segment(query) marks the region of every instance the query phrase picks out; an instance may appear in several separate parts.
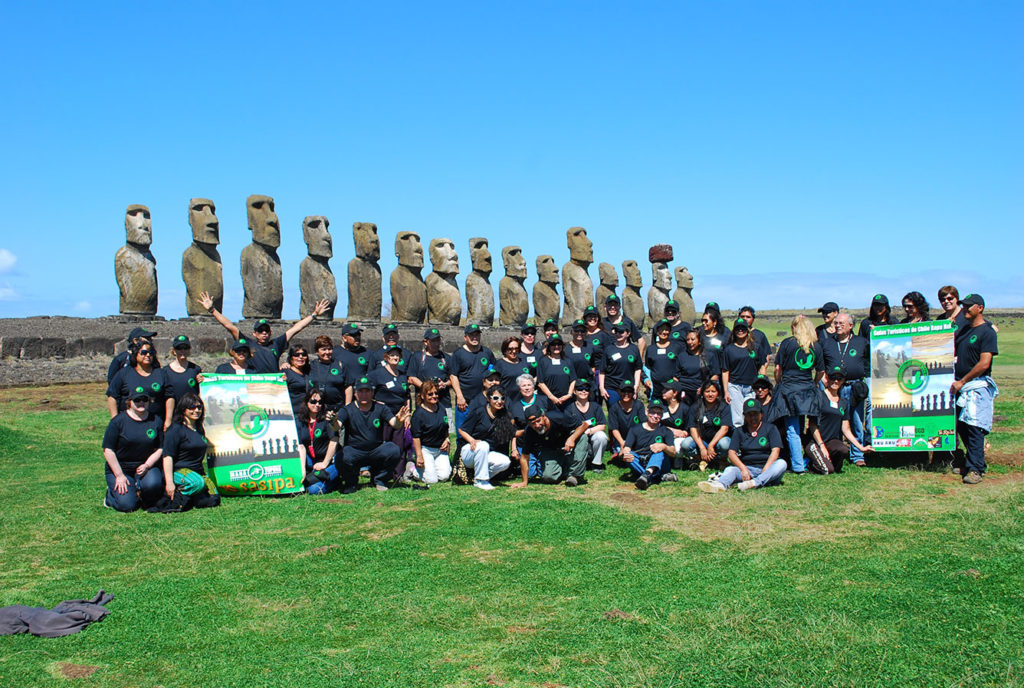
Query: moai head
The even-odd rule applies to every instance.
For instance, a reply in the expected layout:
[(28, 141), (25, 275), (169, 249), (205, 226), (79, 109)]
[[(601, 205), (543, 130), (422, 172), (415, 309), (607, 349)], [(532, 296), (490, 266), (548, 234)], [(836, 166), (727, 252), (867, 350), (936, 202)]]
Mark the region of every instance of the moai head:
[(614, 291), (619, 286), (619, 278), (613, 266), (607, 263), (599, 263), (599, 278), (600, 284)]
[(662, 262), (652, 262), (653, 286), (659, 289), (667, 291), (671, 288), (672, 282), (671, 274), (666, 264)]
[(377, 226), (373, 223), (355, 222), (353, 225), (353, 231), (356, 256), (364, 260), (375, 262), (380, 259), (380, 244), (377, 230)]
[(422, 268), (424, 264), (423, 253), (423, 248), (418, 234), (411, 231), (401, 231), (396, 235), (395, 244), (395, 254), (398, 259), (398, 264), (403, 266), (415, 268)]
[(674, 269), (676, 282), (679, 288), (689, 289), (693, 289), (693, 277), (685, 266), (681, 266)]
[(571, 227), (567, 232), (568, 247), (570, 251), (570, 258), (575, 262), (588, 265), (593, 262), (593, 253), (592, 242), (588, 238), (586, 230), (582, 227)]
[(306, 216), (303, 221), (303, 235), (310, 257), (330, 258), (333, 256), (332, 239), (329, 233), (329, 220), (323, 216)]
[(527, 277), (527, 272), (526, 263), (519, 246), (509, 246), (502, 249), (502, 256), (506, 275), (510, 277), (524, 279)]
[(492, 258), (488, 246), (488, 241), (486, 238), (476, 237), (469, 240), (469, 244), (471, 251), (472, 270), (483, 274), (488, 275), (492, 272)]
[(622, 267), (625, 284), (630, 287), (638, 288), (642, 287), (642, 277), (639, 269), (638, 264), (635, 260), (627, 260), (622, 263)]
[(458, 258), (454, 244), (452, 240), (447, 238), (436, 238), (431, 241), (429, 246), (430, 258), (434, 272), (442, 274), (457, 274), (459, 270)]
[(213, 200), (198, 198), (194, 198), (189, 200), (189, 223), (192, 229), (193, 242), (207, 244), (215, 246), (219, 244), (219, 225)]
[(275, 205), (272, 197), (260, 195), (252, 195), (247, 198), (247, 208), (248, 226), (253, 235), (253, 242), (277, 249), (280, 245), (280, 238), (279, 221), (275, 211)]
[(127, 207), (126, 211), (125, 220), (126, 238), (128, 243), (149, 247), (152, 242), (152, 232), (151, 215), (148, 207), (144, 205), (132, 204)]
[(548, 255), (541, 255), (536, 260), (536, 267), (539, 281), (550, 283), (557, 284), (559, 280), (559, 276), (558, 269), (552, 256)]

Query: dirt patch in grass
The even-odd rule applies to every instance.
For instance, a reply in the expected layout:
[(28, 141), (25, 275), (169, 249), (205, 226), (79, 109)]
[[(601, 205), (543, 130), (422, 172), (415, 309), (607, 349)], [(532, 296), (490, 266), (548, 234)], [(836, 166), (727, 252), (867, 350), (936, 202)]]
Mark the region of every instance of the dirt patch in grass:
[(39, 387), (13, 387), (0, 389), (0, 408), (7, 412), (12, 412), (16, 409), (20, 412), (53, 411), (62, 411), (88, 409), (106, 410), (106, 383), (80, 383), (80, 384), (58, 385)]
[(62, 677), (68, 679), (75, 679), (86, 678), (90, 676), (100, 669), (100, 666), (87, 665), (83, 665), (65, 662), (61, 662), (57, 664), (57, 670)]

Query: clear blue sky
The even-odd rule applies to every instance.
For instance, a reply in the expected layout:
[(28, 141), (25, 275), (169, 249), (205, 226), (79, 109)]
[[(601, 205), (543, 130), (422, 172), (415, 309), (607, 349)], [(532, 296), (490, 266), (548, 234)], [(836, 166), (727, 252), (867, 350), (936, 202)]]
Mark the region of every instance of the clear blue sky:
[(638, 259), (649, 287), (648, 246), (667, 241), (695, 277), (698, 306), (713, 298), (726, 307), (818, 307), (825, 299), (863, 308), (878, 290), (897, 300), (908, 289), (921, 289), (934, 305), (936, 288), (946, 282), (986, 295), (989, 305), (1024, 305), (1024, 282), (1018, 265), (1024, 226), (1024, 3), (913, 2), (339, 3), (290, 8), (261, 3), (8, 3), (0, 30), (1, 132), (0, 316), (55, 314), (99, 316), (118, 312), (112, 257), (122, 242), (125, 205), (142, 202), (151, 208), (160, 282), (160, 315), (184, 316), (180, 258), (191, 239), (186, 210), (189, 197), (211, 197), (218, 205), (228, 316), (240, 318), (239, 252), (249, 242), (244, 199), (253, 192), (275, 196), (282, 227), (286, 318), (297, 317), (303, 216), (327, 215), (335, 242), (334, 269), (343, 303), (353, 221), (376, 221), (382, 238), (385, 292), (397, 230), (454, 238), (464, 273), (469, 269), (468, 237), (489, 236), (499, 280), (501, 246), (520, 243), (531, 267), (538, 253), (566, 262), (565, 229), (582, 224), (595, 242), (595, 262)]

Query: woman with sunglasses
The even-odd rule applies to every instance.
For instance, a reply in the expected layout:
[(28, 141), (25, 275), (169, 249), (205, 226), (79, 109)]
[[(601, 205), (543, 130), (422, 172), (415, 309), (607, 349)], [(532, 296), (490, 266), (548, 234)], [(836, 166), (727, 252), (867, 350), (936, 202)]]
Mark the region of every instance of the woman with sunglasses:
[(314, 339), (314, 350), (316, 358), (310, 362), (309, 383), (310, 388), (319, 389), (323, 394), (323, 399), (329, 419), (333, 419), (338, 410), (352, 401), (353, 395), (352, 389), (348, 384), (342, 363), (334, 359), (334, 353), (333, 340), (328, 335), (320, 335)]
[(896, 320), (891, 314), (891, 309), (887, 296), (883, 294), (877, 294), (873, 297), (868, 316), (862, 321), (858, 331), (858, 336), (864, 337), (870, 340), (870, 332), (873, 327), (882, 325), (897, 324)]
[(961, 324), (957, 319), (959, 315), (964, 322), (967, 322), (961, 315), (962, 308), (959, 303), (959, 293), (956, 287), (951, 285), (946, 285), (939, 289), (937, 295), (940, 306), (943, 310), (942, 314), (936, 317), (940, 320), (952, 320)]
[(450, 443), (446, 411), (440, 404), (440, 396), (437, 383), (433, 380), (426, 380), (421, 386), (418, 398), (419, 403), (412, 416), (411, 427), (413, 447), (415, 454), (414, 477), (428, 485), (446, 481), (451, 477), (452, 469), (449, 453)]
[(338, 469), (334, 461), (338, 448), (338, 434), (331, 422), (327, 420), (326, 406), (323, 393), (314, 387), (305, 394), (302, 405), (296, 416), (296, 421), (299, 443), (298, 452), (305, 466), (306, 474), (303, 482), (309, 494), (324, 494), (338, 489), (340, 482)]
[(216, 367), (215, 373), (227, 375), (234, 374), (248, 374), (257, 372), (252, 359), (252, 350), (248, 340), (243, 338), (233, 343), (229, 351), (230, 360), (222, 363)]
[(128, 512), (155, 504), (164, 493), (165, 484), (161, 470), (153, 470), (161, 458), (164, 435), (162, 419), (150, 413), (151, 399), (145, 390), (133, 389), (128, 393), (126, 409), (114, 415), (107, 427), (102, 441), (107, 488), (103, 506), (123, 512)]
[(293, 411), (296, 416), (303, 407), (307, 391), (312, 387), (309, 379), (310, 365), (308, 350), (301, 344), (295, 344), (290, 347), (287, 356), (287, 365), (284, 369), (286, 383)]
[(515, 432), (510, 416), (506, 409), (506, 396), (499, 386), (495, 386), (488, 391), (487, 404), (474, 407), (458, 430), (457, 456), (467, 468), (474, 470), (474, 485), (481, 490), (493, 490), (491, 479), (507, 470), (511, 464), (509, 453), (509, 447)]
[(107, 405), (111, 419), (128, 408), (129, 394), (144, 392), (151, 402), (150, 412), (164, 423), (164, 428), (169, 426), (174, 404), (173, 397), (166, 396), (166, 380), (163, 369), (160, 368), (154, 345), (143, 339), (137, 349), (129, 354), (129, 365), (121, 369), (116, 373), (107, 390)]
[(199, 395), (202, 368), (190, 360), (191, 346), (189, 338), (185, 335), (178, 335), (172, 342), (171, 352), (173, 359), (167, 366), (162, 369), (165, 377), (166, 385), (165, 389), (166, 395), (174, 399), (176, 406), (185, 394), (190, 392)]
[(553, 408), (563, 410), (573, 403), (576, 375), (570, 360), (565, 355), (565, 346), (561, 334), (555, 333), (546, 341), (545, 354), (539, 361), (537, 371), (537, 388), (550, 401)]
[(719, 352), (729, 341), (731, 333), (729, 328), (725, 326), (724, 321), (717, 303), (709, 302), (706, 306), (701, 318), (701, 325), (699, 329), (705, 350)]
[(638, 346), (629, 340), (630, 333), (622, 323), (612, 326), (612, 333), (615, 339), (615, 343), (605, 348), (603, 354), (603, 363), (604, 367), (600, 379), (600, 390), (602, 398), (607, 401), (610, 408), (618, 401), (620, 388), (625, 380), (629, 380), (632, 384), (634, 389), (639, 389), (642, 365), (642, 360)]
[(525, 373), (531, 375), (535, 369), (530, 367), (520, 356), (520, 352), (523, 340), (516, 336), (510, 336), (503, 341), (500, 350), (503, 357), (494, 362), (494, 366), (501, 376), (501, 387), (510, 401), (518, 399), (519, 393), (516, 381), (519, 376)]
[[(845, 381), (841, 366), (837, 366), (826, 374), (824, 390), (820, 390), (820, 412), (817, 417), (809, 418), (809, 430), (810, 440), (807, 445), (807, 454), (816, 449), (830, 462), (834, 472), (841, 472), (845, 461), (851, 458), (850, 449), (843, 441), (844, 438), (860, 451), (860, 456), (871, 450), (869, 445), (862, 445), (853, 433), (847, 399), (842, 398), (840, 392)], [(864, 459), (860, 458), (854, 462), (859, 466), (866, 466)]]
[(187, 392), (175, 406), (172, 422), (164, 437), (162, 464), (165, 492), (176, 510), (216, 507), (220, 505), (220, 495), (211, 494), (205, 479), (206, 473), (204, 462), (208, 447), (203, 426), (205, 406), (196, 392)]
[(898, 322), (903, 323), (914, 323), (932, 320), (929, 314), (930, 309), (929, 305), (925, 297), (919, 291), (913, 291), (906, 294), (903, 298), (901, 303), (905, 313), (905, 317)]
[[(658, 399), (663, 397), (664, 385), (671, 380), (679, 379), (683, 372), (680, 364), (679, 357), (685, 347), (684, 343), (677, 339), (672, 339), (672, 325), (669, 320), (663, 318), (655, 324), (654, 329), (653, 344), (647, 347), (645, 355), (645, 364), (650, 373), (652, 384), (651, 398)], [(693, 397), (686, 397), (688, 403), (692, 402)]]

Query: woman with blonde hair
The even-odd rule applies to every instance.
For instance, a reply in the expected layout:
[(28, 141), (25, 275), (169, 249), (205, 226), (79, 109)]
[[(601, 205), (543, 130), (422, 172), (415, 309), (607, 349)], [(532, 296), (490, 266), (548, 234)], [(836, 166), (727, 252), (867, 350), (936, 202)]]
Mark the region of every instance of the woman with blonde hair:
[(782, 418), (786, 432), (786, 441), (790, 457), (789, 465), (794, 473), (805, 473), (808, 467), (803, 454), (801, 434), (804, 417), (811, 416), (817, 417), (819, 412), (819, 398), (817, 384), (823, 374), (823, 353), (812, 324), (804, 315), (798, 315), (791, 322), (792, 335), (781, 343), (775, 358), (774, 374), (776, 385), (773, 402), (768, 410), (767, 420), (770, 424)]

